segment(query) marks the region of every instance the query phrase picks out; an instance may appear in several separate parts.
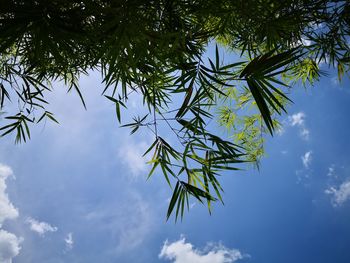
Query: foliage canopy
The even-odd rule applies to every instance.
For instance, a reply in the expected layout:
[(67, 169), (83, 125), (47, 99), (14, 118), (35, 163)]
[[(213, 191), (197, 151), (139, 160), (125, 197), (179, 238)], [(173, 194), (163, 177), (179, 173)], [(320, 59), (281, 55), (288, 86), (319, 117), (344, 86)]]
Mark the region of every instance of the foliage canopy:
[[(320, 63), (326, 63), (338, 70), (339, 79), (349, 70), (350, 56), (349, 40), (350, 24), (350, 1), (309, 0), (239, 0), (235, 1), (219, 0), (161, 0), (157, 1), (127, 0), (2, 0), (0, 4), (0, 105), (3, 115), (1, 135), (14, 134), (16, 143), (30, 139), (30, 126), (45, 119), (57, 122), (45, 98), (47, 93), (52, 91), (52, 81), (63, 81), (69, 90), (76, 91), (85, 105), (81, 89), (78, 84), (79, 76), (94, 71), (100, 72), (103, 80), (102, 94), (115, 104), (117, 118), (120, 123), (127, 107), (128, 99), (136, 93), (141, 95), (148, 112), (145, 116), (135, 117), (133, 122), (125, 124), (134, 134), (140, 128), (149, 128), (154, 135), (154, 141), (145, 154), (151, 156), (150, 163), (152, 167), (149, 176), (159, 169), (173, 190), (167, 217), (175, 211), (176, 217), (183, 215), (190, 196), (207, 203), (210, 212), (212, 200), (222, 200), (222, 189), (218, 177), (223, 170), (236, 170), (239, 163), (257, 161), (263, 152), (263, 140), (265, 132), (272, 134), (278, 125), (275, 116), (281, 114), (289, 100), (286, 94), (295, 82), (312, 83), (322, 74), (319, 68)], [(230, 138), (216, 134), (209, 124), (213, 119), (229, 130)], [(160, 126), (168, 128), (179, 141), (171, 146), (161, 135)], [(228, 55), (237, 57), (237, 63), (227, 63), (219, 56), (223, 49)], [(12, 101), (17, 101), (18, 112), (4, 112), (5, 106)], [(207, 48), (216, 44), (214, 56), (208, 57)]]

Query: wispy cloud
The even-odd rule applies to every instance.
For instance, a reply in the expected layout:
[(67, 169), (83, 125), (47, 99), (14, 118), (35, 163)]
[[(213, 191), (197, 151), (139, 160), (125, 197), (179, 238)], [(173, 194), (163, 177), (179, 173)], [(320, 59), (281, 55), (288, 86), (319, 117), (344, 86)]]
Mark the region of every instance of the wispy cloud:
[(310, 136), (310, 130), (304, 127), (302, 127), (299, 132), (300, 137), (305, 140), (309, 140)]
[(146, 160), (143, 156), (144, 153), (149, 145), (145, 142), (147, 141), (136, 142), (131, 138), (129, 137), (125, 142), (125, 143), (120, 146), (118, 152), (118, 156), (123, 164), (128, 168), (132, 176), (135, 177), (139, 176), (147, 170)]
[(26, 220), (26, 224), (27, 222), (30, 226), (30, 229), (35, 232), (39, 234), (40, 236), (44, 236), (46, 232), (55, 232), (59, 229), (57, 227), (53, 226), (46, 222), (41, 222), (37, 220), (30, 217), (29, 216)]
[(288, 117), (287, 122), (287, 124), (293, 127), (298, 127), (300, 137), (305, 140), (309, 140), (310, 136), (310, 130), (306, 127), (306, 123), (305, 118), (306, 120), (306, 114), (303, 112), (298, 112)]
[(69, 250), (71, 250), (73, 247), (74, 243), (73, 236), (73, 235), (70, 231), (70, 234), (69, 232), (64, 240), (66, 245), (66, 249)]
[(19, 254), (21, 248), (20, 245), (24, 238), (18, 237), (14, 234), (2, 229), (2, 225), (5, 220), (9, 220), (17, 218), (19, 213), (17, 209), (13, 205), (10, 201), (8, 196), (6, 192), (7, 185), (6, 184), (6, 178), (13, 176), (13, 170), (8, 166), (0, 163), (0, 262), (8, 263), (12, 263), (12, 259)]
[(330, 79), (333, 87), (336, 86), (338, 86), (340, 84), (339, 80), (337, 76), (336, 76), (334, 77), (333, 77)]
[(230, 263), (235, 262), (249, 255), (244, 255), (237, 249), (230, 249), (220, 244), (212, 244), (203, 250), (199, 250), (194, 248), (192, 244), (186, 241), (183, 236), (181, 239), (172, 243), (165, 241), (158, 258), (168, 259), (174, 263)]
[(340, 206), (348, 200), (350, 200), (350, 179), (349, 179), (345, 181), (337, 187), (333, 186), (326, 189), (325, 192), (326, 194), (331, 195), (332, 198), (332, 202), (333, 206)]
[(330, 177), (337, 177), (335, 173), (335, 165), (333, 164), (328, 167), (328, 171), (327, 176)]
[(150, 232), (152, 223), (151, 224), (151, 219), (150, 208), (148, 203), (136, 197), (136, 203), (129, 208), (125, 209), (125, 211), (130, 210), (127, 213), (129, 216), (123, 218), (119, 218), (123, 221), (120, 225), (119, 234), (119, 240), (117, 250), (118, 252), (130, 250), (135, 248), (142, 244), (145, 238)]
[[(125, 197), (120, 197), (121, 202), (105, 205), (99, 208), (95, 208), (92, 212), (87, 213), (85, 216), (86, 221), (92, 226), (94, 226), (99, 233), (108, 233), (109, 236), (113, 237), (113, 242), (115, 242), (115, 246), (111, 252), (116, 254), (128, 252), (138, 247), (142, 244), (152, 231), (154, 222), (152, 206), (138, 193), (134, 192), (130, 189), (128, 195)], [(113, 209), (109, 209), (112, 205)], [(99, 222), (105, 222), (102, 224)]]
[(312, 151), (310, 151), (306, 152), (302, 157), (301, 155), (302, 162), (304, 166), (304, 167), (308, 169), (311, 163), (312, 159)]

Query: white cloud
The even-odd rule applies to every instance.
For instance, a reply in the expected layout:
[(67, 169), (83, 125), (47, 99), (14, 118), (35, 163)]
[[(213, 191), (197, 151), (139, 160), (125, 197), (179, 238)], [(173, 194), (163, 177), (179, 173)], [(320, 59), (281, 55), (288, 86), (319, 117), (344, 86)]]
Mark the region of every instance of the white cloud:
[(297, 41), (292, 44), (292, 47), (298, 47), (299, 45), (310, 46), (312, 44), (311, 40), (309, 40), (305, 38), (301, 38), (301, 39)]
[(13, 172), (11, 168), (11, 167), (8, 166), (0, 163), (0, 178), (4, 178), (5, 179), (10, 176), (13, 176)]
[(18, 217), (18, 211), (13, 205), (10, 201), (6, 192), (7, 185), (6, 184), (6, 179), (11, 176), (13, 176), (13, 172), (11, 168), (8, 166), (4, 165), (0, 163), (0, 227), (2, 226), (3, 222), (7, 219), (14, 219)]
[(343, 204), (345, 202), (350, 199), (350, 179), (341, 184), (338, 188), (333, 186), (334, 187), (329, 187), (329, 188), (325, 190), (325, 193), (332, 196), (332, 202), (333, 206), (339, 206)]
[(310, 136), (310, 132), (307, 128), (303, 127), (301, 128), (299, 133), (301, 138), (305, 140), (309, 140)]
[(295, 114), (294, 114), (288, 117), (288, 120), (291, 126), (300, 126), (304, 125), (306, 115), (304, 114), (306, 113), (300, 112)]
[(53, 226), (52, 226), (48, 223), (44, 222), (40, 222), (30, 217), (26, 219), (26, 224), (27, 222), (30, 226), (30, 229), (35, 232), (39, 234), (40, 236), (44, 236), (46, 232), (55, 232), (59, 229), (57, 227)]
[(20, 244), (23, 240), (22, 238), (19, 238), (13, 234), (1, 229), (0, 230), (0, 262), (5, 263), (12, 263), (12, 258), (18, 255), (21, 249)]
[(134, 142), (131, 138), (119, 148), (118, 152), (118, 156), (124, 165), (126, 165), (129, 169), (132, 175), (132, 176), (136, 177), (141, 174), (147, 170), (146, 159), (142, 157), (148, 146), (146, 142), (142, 141), (138, 143)]
[(304, 46), (310, 46), (312, 42), (311, 41), (311, 40), (303, 38), (301, 38), (301, 41)]
[(22, 242), (22, 238), (18, 238), (17, 236), (12, 233), (10, 233), (5, 230), (1, 229), (2, 225), (5, 220), (14, 219), (18, 217), (18, 210), (13, 205), (10, 201), (8, 196), (6, 192), (7, 185), (6, 184), (6, 179), (11, 176), (13, 176), (13, 170), (8, 166), (0, 163), (0, 262), (5, 263), (12, 263), (12, 258), (18, 255), (21, 249), (20, 244)]
[(185, 238), (182, 237), (181, 239), (170, 244), (167, 240), (164, 244), (159, 255), (159, 258), (167, 259), (173, 261), (173, 263), (228, 263), (235, 262), (248, 256), (242, 254), (239, 250), (235, 249), (231, 249), (227, 248), (222, 245), (212, 245), (208, 247), (202, 251), (194, 248), (191, 243), (186, 242)]
[(333, 163), (329, 168), (328, 166), (328, 171), (327, 176), (330, 177), (337, 177), (335, 174), (335, 166)]
[(301, 156), (302, 162), (305, 168), (309, 168), (310, 163), (311, 165), (312, 157), (312, 151), (310, 151), (306, 152), (302, 157)]
[(71, 250), (73, 248), (74, 242), (73, 238), (73, 234), (71, 232), (69, 233), (68, 234), (64, 240), (66, 245), (66, 249), (69, 250)]
[(305, 140), (309, 140), (310, 136), (310, 130), (306, 127), (305, 123), (306, 115), (304, 112), (298, 112), (288, 117), (287, 122), (287, 124), (293, 127), (298, 127), (300, 137)]
[(310, 46), (312, 44), (311, 40), (307, 39), (302, 37), (301, 39), (297, 41), (292, 44), (292, 47), (298, 47), (299, 45)]

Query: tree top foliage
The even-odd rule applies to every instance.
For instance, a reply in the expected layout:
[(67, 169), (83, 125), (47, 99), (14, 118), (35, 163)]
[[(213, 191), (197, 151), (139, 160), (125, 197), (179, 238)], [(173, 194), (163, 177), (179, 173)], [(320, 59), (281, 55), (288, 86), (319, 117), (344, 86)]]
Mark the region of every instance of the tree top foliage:
[[(323, 73), (318, 67), (322, 62), (337, 68), (339, 79), (349, 71), (350, 55), (349, 41), (350, 23), (350, 3), (346, 1), (304, 0), (239, 0), (235, 1), (219, 0), (166, 0), (160, 1), (120, 0), (2, 0), (0, 4), (0, 109), (2, 113), (1, 137), (13, 133), (17, 142), (25, 141), (30, 138), (30, 126), (46, 119), (57, 122), (46, 100), (46, 93), (53, 91), (52, 82), (63, 81), (69, 91), (75, 90), (86, 107), (81, 89), (78, 84), (79, 76), (94, 71), (100, 72), (103, 80), (102, 94), (115, 105), (117, 118), (120, 123), (127, 108), (128, 98), (136, 93), (141, 95), (148, 114), (132, 118), (134, 122), (123, 124), (134, 133), (140, 128), (148, 128), (154, 135), (154, 141), (144, 155), (150, 156), (151, 176), (156, 170), (161, 172), (173, 190), (167, 217), (175, 210), (176, 218), (183, 215), (190, 196), (207, 203), (210, 212), (212, 200), (222, 200), (222, 190), (218, 177), (223, 170), (237, 170), (238, 163), (257, 161), (262, 154), (264, 134), (273, 132), (279, 127), (275, 117), (283, 112), (289, 100), (286, 94), (295, 82), (312, 83)], [(218, 134), (209, 125), (212, 119), (229, 130), (229, 138)], [(179, 141), (171, 146), (162, 136), (163, 128), (168, 128)], [(223, 49), (228, 55), (240, 58), (234, 63), (226, 63), (220, 55)], [(18, 112), (5, 112), (5, 106), (12, 102), (18, 105)], [(209, 45), (216, 45), (214, 57), (207, 57)]]

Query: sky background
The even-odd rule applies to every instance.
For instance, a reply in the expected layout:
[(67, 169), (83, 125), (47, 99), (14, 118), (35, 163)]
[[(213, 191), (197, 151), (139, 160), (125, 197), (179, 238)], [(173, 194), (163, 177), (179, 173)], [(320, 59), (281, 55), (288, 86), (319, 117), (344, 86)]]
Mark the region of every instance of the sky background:
[[(211, 217), (205, 207), (195, 202), (191, 202), (191, 208), (182, 221), (175, 224), (173, 219), (166, 222), (165, 217), (171, 191), (159, 172), (146, 182), (148, 168), (141, 156), (152, 140), (152, 135), (143, 132), (129, 137), (129, 130), (118, 128), (113, 104), (99, 95), (103, 87), (95, 74), (81, 80), (88, 111), (84, 110), (76, 94), (66, 94), (66, 89), (59, 85), (49, 99), (49, 111), (54, 112), (61, 125), (48, 122), (32, 129), (32, 139), (24, 144), (15, 145), (13, 136), (1, 137), (0, 148), (0, 262), (10, 263), (45, 262), (49, 263), (72, 262), (141, 262), (212, 263), (241, 262), (262, 263), (329, 262), (350, 263), (350, 148), (349, 127), (350, 98), (349, 79), (345, 78), (341, 84), (332, 73), (311, 88), (294, 87), (290, 95), (295, 104), (288, 107), (288, 115), (282, 116), (283, 130), (273, 137), (267, 137), (265, 155), (258, 170), (227, 172), (220, 178), (225, 191), (223, 196), (225, 205), (215, 204)], [(130, 113), (138, 112), (142, 101), (135, 97), (130, 103)]]

